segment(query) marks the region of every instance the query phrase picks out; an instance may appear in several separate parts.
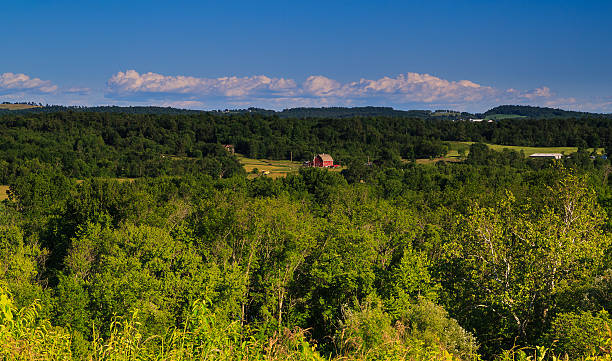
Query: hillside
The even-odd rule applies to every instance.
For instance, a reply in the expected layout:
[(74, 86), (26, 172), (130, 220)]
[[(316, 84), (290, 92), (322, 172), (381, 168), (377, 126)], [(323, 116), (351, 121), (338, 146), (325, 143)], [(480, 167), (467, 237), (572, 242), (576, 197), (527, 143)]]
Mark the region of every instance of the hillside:
[(504, 119), (522, 117), (536, 118), (540, 119), (545, 118), (573, 118), (598, 117), (611, 118), (612, 114), (603, 114), (583, 112), (570, 111), (559, 109), (542, 107), (515, 105), (501, 105), (485, 112), (483, 115), (489, 119)]
[[(127, 349), (141, 359), (173, 360), (181, 359), (270, 360), (504, 360), (527, 359), (522, 353), (545, 349), (553, 357), (569, 354), (568, 360), (586, 359), (594, 348), (611, 344), (603, 326), (610, 323), (612, 272), (612, 193), (609, 160), (594, 155), (589, 147), (612, 147), (612, 120), (574, 119), (507, 119), (493, 123), (379, 116), (288, 118), (251, 112), (195, 112), (188, 114), (139, 114), (79, 111), (47, 112), (5, 111), (0, 118), (0, 269), (0, 359), (15, 360), (25, 347), (36, 347), (59, 360), (128, 360), (110, 353)], [(332, 170), (300, 166), (319, 152), (329, 153), (341, 167)], [(525, 157), (531, 152), (574, 153), (557, 161)], [(567, 222), (568, 204), (575, 220)], [(580, 332), (579, 342), (573, 341), (573, 331)], [(225, 150), (232, 143), (236, 153)]]
[(369, 107), (356, 107), (350, 108), (340, 107), (318, 108), (300, 108), (286, 109), (278, 113), (278, 116), (292, 118), (321, 118), (325, 117), (338, 118), (347, 118), (359, 116), (365, 117), (372, 116), (402, 117), (417, 118), (428, 118), (432, 116), (432, 112), (428, 110), (410, 110), (406, 111), (400, 110), (396, 110), (390, 107)]
[(131, 106), (127, 107), (115, 106), (73, 106), (51, 105), (42, 106), (31, 104), (0, 104), (0, 113), (12, 112), (37, 113), (61, 112), (65, 111), (99, 113), (148, 114), (162, 115), (183, 114), (198, 114), (207, 113), (217, 115), (249, 115), (272, 116), (288, 119), (323, 119), (340, 119), (360, 117), (377, 117), (434, 120), (467, 120), (473, 118), (482, 118), (494, 120), (521, 119), (527, 118), (534, 119), (568, 119), (572, 118), (607, 119), (612, 119), (612, 114), (604, 114), (572, 111), (543, 107), (516, 105), (503, 105), (495, 107), (483, 113), (473, 113), (448, 110), (400, 110), (389, 107), (376, 107), (372, 106), (358, 107), (305, 107), (285, 109), (281, 111), (251, 107), (246, 109), (200, 110), (153, 106)]

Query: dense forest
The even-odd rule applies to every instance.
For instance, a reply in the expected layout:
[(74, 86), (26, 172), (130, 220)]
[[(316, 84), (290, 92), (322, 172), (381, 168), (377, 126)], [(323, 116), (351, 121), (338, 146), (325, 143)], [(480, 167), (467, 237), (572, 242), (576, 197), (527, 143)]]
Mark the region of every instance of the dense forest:
[(595, 118), (565, 119), (517, 119), (501, 120), (493, 123), (385, 117), (325, 118), (284, 118), (247, 113), (230, 115), (209, 113), (181, 114), (135, 114), (68, 111), (69, 112), (13, 113), (0, 117), (0, 182), (5, 184), (34, 160), (59, 166), (65, 175), (77, 178), (96, 176), (113, 177), (135, 177), (207, 173), (214, 177), (230, 177), (242, 171), (241, 166), (223, 149), (222, 144), (234, 144), (236, 152), (252, 158), (285, 159), (309, 160), (316, 153), (330, 153), (340, 164), (361, 163), (368, 159), (391, 161), (444, 156), (448, 149), (447, 141), (467, 141), (526, 146), (574, 146), (582, 149), (603, 147), (610, 150), (612, 139), (612, 120)]
[[(523, 360), (568, 359), (611, 360), (612, 348), (609, 312), (612, 308), (612, 193), (609, 160), (592, 156), (585, 148), (612, 148), (612, 121), (601, 118), (516, 119), (485, 123), (379, 116), (286, 118), (255, 113), (227, 114), (220, 113), (144, 114), (113, 112), (64, 111), (8, 113), (0, 116), (0, 183), (9, 185), (9, 198), (0, 203), (0, 354), (4, 359), (105, 360), (399, 360)], [(328, 152), (344, 165), (342, 173), (307, 167), (278, 180), (263, 176), (250, 179), (236, 158), (222, 145), (234, 144), (237, 152), (253, 157), (310, 159), (313, 153)], [(559, 161), (534, 160), (509, 150), (495, 152), (481, 142), (511, 145), (579, 147), (579, 151)], [(452, 140), (475, 142), (461, 162), (417, 164), (413, 159), (443, 156)]]
[(503, 105), (491, 109), (482, 114), (485, 116), (495, 114), (517, 115), (532, 118), (537, 118), (539, 119), (546, 118), (610, 118), (610, 114), (597, 114), (584, 112), (570, 111), (559, 109), (543, 107), (510, 105)]

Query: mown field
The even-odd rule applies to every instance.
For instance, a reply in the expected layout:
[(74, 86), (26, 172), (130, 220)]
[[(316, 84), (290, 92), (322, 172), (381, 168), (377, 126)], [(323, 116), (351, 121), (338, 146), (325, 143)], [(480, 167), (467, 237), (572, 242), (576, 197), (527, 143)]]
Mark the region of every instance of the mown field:
[[(535, 153), (560, 153), (568, 155), (572, 153), (577, 152), (578, 148), (576, 147), (537, 147), (517, 146), (513, 146), (493, 144), (487, 144), (488, 147), (496, 151), (501, 151), (507, 149), (519, 152), (523, 151), (526, 157)], [(431, 159), (417, 159), (416, 164), (425, 164), (436, 163), (440, 161), (451, 162), (458, 162), (462, 160), (462, 157), (459, 151), (463, 150), (463, 156), (467, 156), (469, 153), (469, 147), (475, 142), (448, 141), (449, 146), (449, 150), (445, 156)], [(597, 148), (597, 154), (603, 154), (605, 148)], [(589, 153), (594, 150), (594, 148), (588, 148)]]
[[(286, 160), (280, 160), (258, 159), (248, 158), (237, 153), (236, 156), (247, 172), (249, 178), (254, 178), (260, 175), (264, 172), (269, 172), (268, 176), (274, 178), (284, 177), (290, 173), (297, 172), (302, 165), (302, 162)], [(333, 171), (340, 171), (345, 168), (343, 167), (329, 169)], [(252, 172), (256, 168), (257, 173)]]
[[(269, 172), (268, 176), (274, 178), (283, 177), (292, 172), (297, 172), (302, 163), (301, 162), (285, 160), (252, 159), (236, 153), (236, 156), (245, 169), (248, 174), (249, 172), (249, 177), (253, 178), (263, 173), (261, 172)], [(252, 173), (255, 168), (258, 173)]]
[[(505, 149), (513, 150), (518, 152), (523, 151), (526, 156), (536, 153), (559, 153), (568, 154), (577, 152), (578, 148), (576, 147), (537, 147), (517, 146), (513, 146), (493, 144), (487, 144), (488, 147), (499, 152)], [(466, 156), (468, 154), (470, 145), (474, 144), (474, 142), (469, 142), (449, 141), (450, 147), (447, 157), (455, 157), (459, 156), (459, 151), (464, 148)], [(600, 155), (603, 153), (604, 148), (598, 148), (597, 151)], [(593, 148), (589, 148), (589, 152), (593, 150)]]
[(8, 198), (8, 193), (9, 186), (5, 185), (0, 185), (0, 201), (1, 201)]
[(0, 109), (17, 110), (29, 109), (34, 108), (38, 108), (41, 106), (37, 106), (25, 104), (0, 104)]
[(493, 120), (508, 119), (512, 119), (527, 118), (526, 116), (511, 114), (492, 114), (485, 117), (485, 120)]

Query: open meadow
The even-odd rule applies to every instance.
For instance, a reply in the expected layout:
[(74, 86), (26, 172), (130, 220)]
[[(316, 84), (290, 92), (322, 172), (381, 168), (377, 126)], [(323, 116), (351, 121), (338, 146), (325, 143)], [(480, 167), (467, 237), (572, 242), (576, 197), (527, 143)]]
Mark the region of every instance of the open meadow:
[(8, 198), (8, 194), (9, 186), (7, 185), (0, 185), (0, 201), (4, 200)]
[[(578, 147), (539, 147), (519, 146), (515, 146), (492, 144), (486, 144), (491, 150), (502, 151), (507, 149), (519, 152), (523, 151), (526, 156), (536, 153), (560, 153), (568, 155), (578, 151)], [(469, 147), (475, 142), (469, 142), (449, 141), (450, 149), (446, 156), (449, 157), (458, 157), (460, 149), (464, 149), (466, 156), (469, 152)], [(598, 148), (597, 151), (599, 154), (603, 154), (603, 148)], [(587, 150), (591, 151), (595, 148), (590, 148)]]
[[(268, 176), (275, 179), (277, 178), (284, 177), (288, 174), (298, 172), (302, 166), (302, 162), (286, 160), (280, 160), (258, 159), (248, 158), (237, 153), (236, 156), (248, 174), (248, 178), (254, 178), (260, 175), (264, 172), (269, 172)], [(337, 168), (330, 168), (331, 171), (341, 171), (345, 167), (339, 167)], [(255, 168), (257, 173), (252, 173)]]
[(0, 104), (0, 109), (16, 110), (20, 110), (36, 108), (40, 108), (41, 106), (25, 104)]
[[(436, 163), (441, 161), (450, 162), (458, 162), (468, 155), (470, 146), (476, 142), (449, 141), (444, 143), (449, 144), (449, 150), (444, 157), (417, 159), (416, 164), (425, 164)], [(535, 153), (561, 153), (567, 155), (578, 151), (578, 147), (540, 147), (518, 146), (514, 146), (494, 144), (486, 144), (490, 149), (501, 152), (506, 149), (524, 153), (525, 157), (527, 157)], [(604, 150), (603, 148), (597, 148), (597, 154), (603, 154)], [(588, 152), (592, 152), (595, 148), (588, 148)]]

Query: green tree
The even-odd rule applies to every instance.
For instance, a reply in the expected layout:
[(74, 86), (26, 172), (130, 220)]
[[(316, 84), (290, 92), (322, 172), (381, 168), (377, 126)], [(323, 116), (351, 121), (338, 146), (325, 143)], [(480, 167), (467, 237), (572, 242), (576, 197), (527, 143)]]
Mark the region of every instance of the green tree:
[(483, 308), (497, 315), (503, 322), (497, 332), (507, 338), (518, 336), (525, 340), (541, 331), (539, 326), (550, 321), (549, 315), (556, 310), (558, 294), (595, 275), (602, 263), (603, 253), (610, 243), (610, 237), (602, 233), (601, 228), (605, 221), (605, 216), (596, 202), (594, 192), (586, 185), (585, 180), (566, 171), (563, 177), (547, 192), (547, 205), (542, 209), (533, 209), (529, 203), (521, 203), (510, 193), (494, 208), (475, 206), (463, 222), (463, 230), (460, 235), (462, 254), (469, 268), (470, 286), (477, 289), (474, 307)]

